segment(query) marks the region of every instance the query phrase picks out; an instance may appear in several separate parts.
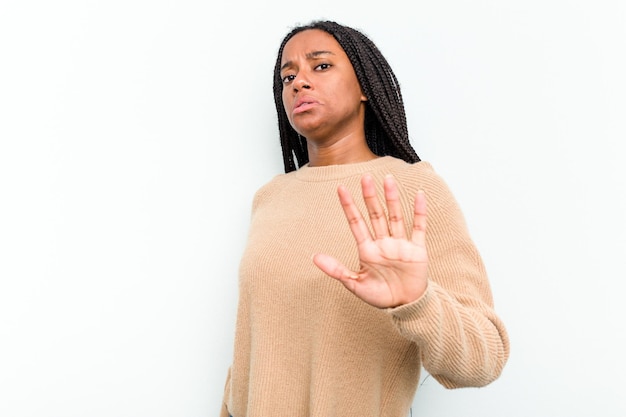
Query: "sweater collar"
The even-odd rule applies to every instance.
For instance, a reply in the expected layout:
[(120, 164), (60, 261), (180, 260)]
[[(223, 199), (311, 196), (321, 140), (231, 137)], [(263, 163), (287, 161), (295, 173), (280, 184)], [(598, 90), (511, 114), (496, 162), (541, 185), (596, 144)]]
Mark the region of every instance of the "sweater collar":
[(307, 163), (294, 172), (295, 177), (300, 180), (312, 182), (334, 180), (348, 177), (356, 175), (361, 175), (367, 172), (378, 170), (382, 167), (394, 165), (394, 163), (403, 163), (402, 160), (389, 156), (384, 156), (368, 161), (348, 164), (332, 165), (311, 167)]

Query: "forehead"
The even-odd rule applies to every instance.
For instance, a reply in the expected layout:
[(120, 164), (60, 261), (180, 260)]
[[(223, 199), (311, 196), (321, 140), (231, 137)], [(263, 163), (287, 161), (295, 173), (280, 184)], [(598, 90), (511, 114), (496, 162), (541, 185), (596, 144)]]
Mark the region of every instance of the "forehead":
[(326, 51), (336, 55), (341, 55), (346, 56), (342, 48), (333, 36), (323, 30), (315, 29), (308, 29), (294, 35), (285, 45), (282, 56), (281, 64), (291, 60), (296, 56), (309, 54), (320, 51)]

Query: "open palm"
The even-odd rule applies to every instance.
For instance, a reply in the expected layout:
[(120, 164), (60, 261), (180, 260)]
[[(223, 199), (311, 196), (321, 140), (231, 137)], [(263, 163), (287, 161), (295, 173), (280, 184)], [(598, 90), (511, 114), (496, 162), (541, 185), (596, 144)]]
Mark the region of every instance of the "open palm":
[(313, 259), (315, 265), (328, 275), (342, 282), (345, 287), (364, 301), (376, 307), (383, 308), (394, 307), (416, 301), (424, 292), (427, 285), (427, 253), (425, 245), (426, 219), (426, 200), (423, 192), (419, 191), (415, 197), (413, 226), (411, 236), (407, 237), (397, 185), (391, 175), (384, 178), (384, 191), (388, 214), (386, 214), (376, 194), (374, 182), (370, 175), (364, 175), (361, 182), (363, 196), (368, 212), (372, 228), (371, 232), (348, 191), (342, 185), (338, 189), (339, 199), (354, 237), (357, 244), (360, 263), (360, 271), (352, 271), (333, 257), (325, 254), (316, 254)]

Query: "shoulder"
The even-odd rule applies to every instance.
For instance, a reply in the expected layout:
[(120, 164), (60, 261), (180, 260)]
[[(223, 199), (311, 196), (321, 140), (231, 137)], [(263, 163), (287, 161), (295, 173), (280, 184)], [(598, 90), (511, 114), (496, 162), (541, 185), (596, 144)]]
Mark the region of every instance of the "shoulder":
[(253, 199), (253, 209), (258, 206), (261, 202), (272, 198), (285, 189), (285, 185), (293, 180), (294, 176), (294, 172), (278, 174), (272, 178), (266, 183), (259, 188), (255, 193)]
[(395, 163), (391, 172), (401, 188), (412, 194), (416, 193), (418, 190), (422, 190), (426, 193), (435, 196), (441, 196), (451, 194), (450, 190), (444, 179), (437, 173), (432, 164), (426, 161), (421, 161), (414, 163), (408, 163), (401, 161)]
[(420, 189), (425, 193), (430, 218), (436, 217), (447, 218), (458, 218), (461, 223), (465, 223), (463, 217), (460, 206), (451, 189), (442, 176), (438, 174), (432, 164), (426, 161), (422, 161), (414, 163), (407, 163), (401, 160), (401, 163), (394, 163), (394, 169), (390, 172), (396, 180), (402, 198), (407, 204), (413, 202), (416, 194)]

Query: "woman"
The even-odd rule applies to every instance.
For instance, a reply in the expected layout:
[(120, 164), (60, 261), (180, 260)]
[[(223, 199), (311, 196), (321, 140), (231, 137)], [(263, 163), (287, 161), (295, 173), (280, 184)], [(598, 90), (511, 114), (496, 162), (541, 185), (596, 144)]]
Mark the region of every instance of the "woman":
[(240, 265), (239, 300), (233, 364), (228, 374), (221, 415), (234, 417), (303, 416), (406, 417), (418, 384), (421, 365), (446, 388), (487, 385), (499, 376), (508, 357), (509, 347), (505, 328), (494, 311), (490, 287), (480, 255), (471, 240), (461, 212), (450, 190), (427, 162), (421, 162), (409, 142), (402, 97), (395, 75), (375, 45), (359, 31), (326, 20), (293, 29), (281, 43), (274, 73), (274, 91), (286, 173), (275, 177), (255, 194), (248, 243)]

